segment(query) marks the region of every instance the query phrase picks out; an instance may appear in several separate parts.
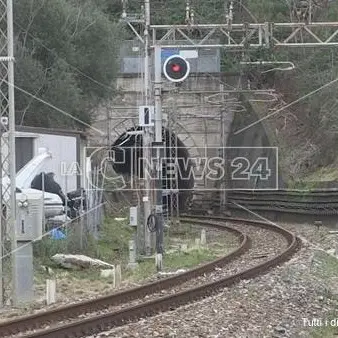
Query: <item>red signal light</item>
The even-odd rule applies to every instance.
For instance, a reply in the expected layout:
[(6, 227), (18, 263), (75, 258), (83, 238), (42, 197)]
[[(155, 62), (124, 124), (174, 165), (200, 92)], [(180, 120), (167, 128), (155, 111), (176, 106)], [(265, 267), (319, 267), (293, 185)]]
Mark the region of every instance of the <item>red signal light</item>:
[(175, 72), (179, 72), (181, 69), (180, 65), (176, 64), (175, 64), (172, 66), (172, 70)]
[(164, 74), (167, 79), (172, 82), (181, 82), (185, 80), (188, 76), (190, 72), (190, 66), (189, 62), (185, 60), (182, 56), (178, 55), (172, 55), (164, 62), (163, 69)]

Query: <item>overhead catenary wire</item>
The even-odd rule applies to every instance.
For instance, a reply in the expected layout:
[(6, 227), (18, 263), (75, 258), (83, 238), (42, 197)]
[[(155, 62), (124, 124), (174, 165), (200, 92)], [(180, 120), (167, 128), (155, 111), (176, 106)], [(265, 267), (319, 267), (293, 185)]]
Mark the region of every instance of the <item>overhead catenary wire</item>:
[(277, 114), (294, 105), (304, 100), (321, 91), (326, 88), (331, 86), (337, 82), (338, 82), (338, 78), (335, 79), (316, 89), (288, 104), (279, 109), (256, 121), (241, 129), (234, 132), (234, 136), (244, 131), (261, 122)]
[[(106, 134), (102, 131), (92, 126), (76, 117), (65, 111), (46, 101), (40, 98), (26, 90), (16, 85), (13, 85), (15, 89), (29, 96), (42, 103), (55, 110), (64, 115), (85, 126), (102, 135)], [(9, 85), (11, 85), (7, 80), (3, 79), (2, 80), (2, 81)]]
[(14, 24), (27, 33), (33, 40), (37, 42), (45, 49), (50, 53), (62, 60), (69, 66), (81, 75), (96, 84), (111, 91), (115, 91), (116, 89), (108, 85), (96, 80), (92, 77), (85, 73), (77, 67), (73, 65), (63, 58), (59, 56), (56, 52), (43, 43), (40, 39), (36, 38), (33, 34), (29, 32), (21, 26), (21, 25), (14, 21)]

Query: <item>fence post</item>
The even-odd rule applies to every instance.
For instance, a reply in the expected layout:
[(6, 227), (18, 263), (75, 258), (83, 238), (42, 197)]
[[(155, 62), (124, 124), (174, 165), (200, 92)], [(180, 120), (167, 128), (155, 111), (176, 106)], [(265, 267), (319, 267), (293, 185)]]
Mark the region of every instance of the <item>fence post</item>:
[(115, 270), (115, 277), (116, 287), (119, 287), (121, 283), (122, 279), (121, 272), (121, 265), (116, 265)]
[(46, 282), (46, 301), (47, 305), (50, 305), (56, 302), (56, 280), (54, 279), (47, 279)]

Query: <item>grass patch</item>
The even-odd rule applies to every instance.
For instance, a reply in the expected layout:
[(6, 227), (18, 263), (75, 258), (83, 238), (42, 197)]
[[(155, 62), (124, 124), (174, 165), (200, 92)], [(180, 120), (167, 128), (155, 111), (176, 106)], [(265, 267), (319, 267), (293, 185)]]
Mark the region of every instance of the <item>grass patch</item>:
[(338, 181), (338, 168), (327, 167), (323, 167), (311, 173), (296, 181), (292, 181), (288, 182), (288, 188), (291, 189), (314, 189), (318, 188), (322, 186), (321, 182), (329, 182)]
[(307, 181), (304, 179), (305, 180), (293, 181), (289, 181), (288, 184), (288, 189), (292, 189), (307, 190), (312, 190), (320, 187), (320, 183), (318, 182), (311, 181)]
[(337, 168), (323, 167), (308, 175), (306, 178), (307, 181), (333, 181), (338, 180), (338, 170)]
[[(45, 273), (40, 267), (43, 265), (52, 267), (56, 276), (64, 274), (67, 270), (59, 268), (50, 258), (57, 253), (72, 254), (83, 254), (93, 258), (99, 259), (108, 263), (117, 264), (122, 264), (128, 254), (128, 242), (132, 235), (132, 231), (127, 221), (117, 221), (112, 218), (107, 218), (104, 223), (101, 230), (99, 239), (97, 240), (90, 234), (78, 233), (80, 232), (76, 225), (66, 230), (67, 238), (62, 240), (54, 240), (48, 236), (44, 237), (41, 241), (34, 243), (33, 249), (34, 249), (35, 276), (38, 281), (45, 278)], [(98, 272), (90, 269), (79, 271), (74, 270), (68, 271), (71, 275), (80, 279), (84, 278), (93, 280), (98, 278)], [(83, 236), (82, 241), (80, 240), (80, 236)]]
[(329, 325), (329, 322), (333, 319), (337, 317), (335, 316), (333, 312), (328, 318), (328, 323), (326, 326), (324, 322), (321, 324), (324, 326), (319, 326), (313, 329), (310, 333), (310, 334), (309, 338), (332, 338), (337, 337), (338, 333), (338, 331), (337, 327), (336, 327)]
[[(133, 232), (127, 221), (117, 221), (112, 218), (107, 218), (100, 232), (100, 237), (97, 241), (91, 236), (87, 236), (85, 242), (85, 247), (79, 248), (79, 234), (73, 229), (67, 229), (67, 239), (63, 240), (53, 240), (47, 237), (38, 243), (34, 243), (34, 250), (36, 269), (35, 278), (40, 283), (44, 283), (47, 274), (38, 266), (44, 265), (52, 267), (57, 278), (62, 280), (66, 279), (74, 283), (78, 280), (96, 281), (101, 281), (109, 284), (109, 280), (100, 277), (100, 272), (96, 269), (74, 270), (67, 270), (59, 268), (50, 258), (57, 253), (83, 254), (93, 258), (97, 258), (105, 262), (113, 264), (121, 264), (123, 274), (122, 279), (135, 282), (153, 275), (156, 273), (155, 258), (140, 260), (138, 267), (134, 270), (127, 269), (127, 265), (129, 258), (129, 247), (128, 242), (132, 238)], [(172, 226), (169, 231), (165, 236), (164, 243), (167, 252), (163, 258), (164, 271), (174, 271), (178, 269), (188, 269), (198, 265), (215, 259), (225, 252), (226, 245), (215, 243), (207, 248), (201, 248), (190, 250), (184, 252), (178, 250), (179, 245), (185, 243), (190, 247), (194, 246), (195, 238), (200, 236), (200, 230), (196, 229), (192, 224), (180, 223), (182, 224)]]
[(314, 254), (313, 261), (314, 264), (313, 269), (313, 273), (318, 276), (324, 279), (329, 279), (333, 277), (338, 277), (338, 260), (335, 258), (323, 252), (319, 251), (318, 251)]
[(76, 254), (84, 254), (88, 256), (110, 262), (122, 259), (128, 251), (128, 242), (132, 235), (132, 230), (126, 221), (117, 221), (111, 218), (107, 218), (100, 230), (100, 235), (97, 241), (92, 235), (78, 229), (77, 225), (73, 226), (66, 231), (67, 238), (60, 240), (54, 240), (47, 236), (40, 241), (34, 244), (34, 256), (38, 258), (41, 264), (53, 264), (50, 258), (57, 253)]
[[(199, 249), (194, 249), (187, 252), (176, 252), (178, 253), (165, 254), (163, 258), (164, 270), (165, 272), (174, 271), (180, 269), (188, 269), (215, 259), (218, 257), (212, 250), (201, 248)], [(139, 266), (132, 272), (127, 272), (127, 277), (134, 281), (140, 280), (150, 276), (155, 273), (155, 263), (154, 259), (149, 259), (139, 262)]]
[[(315, 276), (319, 277), (323, 280), (329, 282), (334, 278), (338, 278), (338, 260), (331, 256), (330, 256), (323, 252), (317, 251), (314, 256), (313, 261), (313, 267), (312, 271)], [(325, 318), (322, 318), (323, 322), (323, 326), (314, 327), (310, 332), (309, 335), (310, 338), (330, 338), (337, 337), (338, 333), (338, 328), (334, 326), (329, 325), (325, 325), (324, 321), (327, 320), (329, 324), (330, 321), (336, 319), (337, 315), (336, 311), (332, 311), (331, 313), (327, 314)], [(328, 291), (323, 295), (325, 299), (326, 298), (334, 299), (337, 298)], [(338, 323), (335, 324), (338, 325)]]

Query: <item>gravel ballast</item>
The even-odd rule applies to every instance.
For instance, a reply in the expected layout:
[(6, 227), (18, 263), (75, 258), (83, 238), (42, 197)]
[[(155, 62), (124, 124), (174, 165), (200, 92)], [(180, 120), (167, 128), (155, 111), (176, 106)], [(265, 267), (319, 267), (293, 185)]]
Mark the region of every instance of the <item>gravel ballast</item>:
[[(166, 312), (150, 318), (102, 333), (92, 337), (162, 337), (193, 338), (197, 337), (212, 338), (227, 338), (237, 337), (241, 338), (286, 337), (312, 337), (313, 330), (332, 329), (330, 321), (338, 316), (332, 311), (336, 308), (337, 302), (334, 294), (338, 284), (337, 279), (338, 275), (337, 264), (330, 273), (326, 269), (323, 274), (320, 269), (325, 267), (325, 259), (337, 261), (323, 251), (332, 248), (337, 238), (328, 233), (326, 228), (317, 229), (308, 225), (292, 225), (280, 224), (286, 228), (294, 231), (305, 240), (302, 248), (290, 261), (260, 277), (240, 283), (212, 297), (182, 307), (174, 311)], [(324, 337), (321, 333), (318, 337)]]

